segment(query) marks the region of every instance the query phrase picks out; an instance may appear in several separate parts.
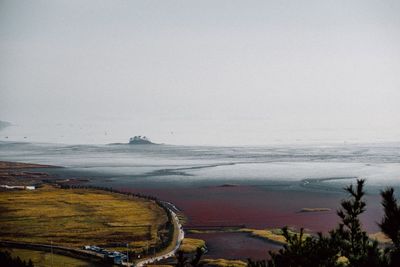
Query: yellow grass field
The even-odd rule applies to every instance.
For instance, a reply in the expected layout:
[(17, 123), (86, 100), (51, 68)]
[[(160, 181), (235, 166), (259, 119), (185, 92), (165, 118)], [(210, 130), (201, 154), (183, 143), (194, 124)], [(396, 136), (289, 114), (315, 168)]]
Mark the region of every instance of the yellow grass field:
[(125, 195), (92, 189), (60, 189), (47, 185), (37, 190), (15, 191), (6, 191), (0, 192), (0, 240), (47, 244), (51, 244), (72, 247), (80, 247), (84, 245), (94, 245), (119, 249), (123, 249), (124, 244), (128, 243), (133, 250), (139, 250), (158, 242), (158, 231), (167, 221), (167, 216), (164, 210), (157, 205), (154, 201), (130, 197)]

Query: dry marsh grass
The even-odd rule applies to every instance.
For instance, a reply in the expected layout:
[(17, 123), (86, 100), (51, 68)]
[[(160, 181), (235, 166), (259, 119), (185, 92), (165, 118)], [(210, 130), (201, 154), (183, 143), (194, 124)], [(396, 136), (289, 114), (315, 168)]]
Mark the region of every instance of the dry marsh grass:
[(207, 266), (227, 267), (246, 267), (247, 265), (247, 263), (243, 261), (239, 260), (235, 260), (217, 259), (205, 259), (201, 262)]
[[(287, 243), (285, 237), (284, 237), (281, 229), (252, 229), (244, 228), (239, 230), (242, 232), (249, 233), (250, 235), (254, 237), (263, 239), (277, 243), (282, 245)], [(290, 234), (298, 234), (298, 233), (290, 229), (288, 230)], [(304, 233), (303, 238), (304, 239), (305, 239), (311, 235), (307, 233)]]
[(200, 248), (205, 247), (206, 244), (204, 240), (191, 238), (184, 238), (182, 243), (179, 249), (185, 253), (192, 253), (196, 252), (197, 248)]
[(382, 232), (375, 232), (377, 233), (369, 234), (369, 238), (373, 240), (375, 240), (380, 243), (383, 244), (391, 244), (392, 242), (393, 241)]
[(251, 236), (260, 238), (277, 243), (281, 244), (285, 244), (286, 243), (286, 239), (285, 238), (279, 230), (275, 229), (270, 230), (268, 229), (260, 229), (262, 230), (254, 229), (249, 229), (245, 228), (240, 230), (242, 232), (249, 233)]
[(168, 221), (164, 210), (157, 205), (154, 201), (130, 197), (125, 195), (92, 189), (59, 189), (47, 185), (38, 190), (30, 191), (10, 191), (0, 192), (0, 235), (2, 240), (47, 244), (51, 242), (56, 245), (71, 247), (79, 247), (89, 244), (107, 247), (118, 247), (128, 242), (132, 248), (142, 248), (146, 246), (155, 244), (158, 240), (157, 230)]

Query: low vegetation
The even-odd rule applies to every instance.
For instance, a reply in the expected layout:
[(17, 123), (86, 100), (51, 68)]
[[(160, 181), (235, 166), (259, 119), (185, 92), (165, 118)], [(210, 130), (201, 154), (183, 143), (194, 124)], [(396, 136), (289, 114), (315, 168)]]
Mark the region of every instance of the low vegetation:
[(139, 251), (159, 243), (159, 232), (164, 230), (168, 220), (166, 212), (152, 200), (139, 198), (95, 189), (61, 189), (46, 185), (40, 189), (31, 191), (6, 191), (0, 192), (0, 232), (1, 240), (33, 243), (58, 245), (77, 248), (88, 244), (125, 251), (128, 242), (131, 249)]
[[(268, 241), (280, 244), (286, 244), (286, 239), (282, 230), (283, 229), (252, 229), (244, 228), (239, 230), (239, 232), (243, 232), (248, 233), (252, 236), (258, 238), (264, 239)], [(286, 230), (291, 234), (295, 234), (295, 232), (289, 229)], [(304, 238), (308, 237), (310, 235), (308, 234), (304, 234)]]
[(247, 263), (243, 261), (239, 260), (235, 260), (217, 259), (206, 259), (201, 261), (204, 265), (210, 266), (225, 267), (243, 267), (247, 266)]
[(376, 240), (378, 243), (386, 245), (390, 245), (392, 242), (390, 238), (382, 232), (376, 232), (378, 233), (369, 234), (369, 238), (372, 240)]
[(180, 250), (185, 253), (194, 253), (199, 248), (205, 248), (206, 245), (204, 240), (191, 238), (184, 238), (182, 243), (180, 247)]

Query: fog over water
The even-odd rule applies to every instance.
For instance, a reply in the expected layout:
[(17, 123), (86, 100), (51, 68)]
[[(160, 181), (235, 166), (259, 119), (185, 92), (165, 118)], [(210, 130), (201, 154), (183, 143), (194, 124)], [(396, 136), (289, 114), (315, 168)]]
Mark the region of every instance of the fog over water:
[(197, 1), (33, 1), (3, 0), (0, 4), (0, 119), (14, 124), (0, 132), (0, 140), (81, 144), (102, 144), (125, 141), (132, 135), (146, 135), (157, 142), (179, 145), (257, 145), (296, 143), (355, 142), (375, 142), (400, 141), (400, 74), (400, 1), (352, 1)]
[(129, 145), (125, 144), (105, 145), (66, 145), (52, 144), (0, 142), (0, 160), (28, 162), (63, 166), (68, 168), (52, 170), (56, 174), (67, 177), (91, 177), (94, 183), (110, 186), (116, 186), (129, 188), (142, 187), (148, 188), (186, 186), (218, 186), (228, 184), (257, 185), (275, 187), (285, 190), (317, 190), (341, 192), (344, 185), (354, 182), (356, 178), (366, 178), (368, 186), (377, 192), (387, 186), (393, 186), (398, 187), (400, 180), (400, 144), (396, 143), (385, 145), (380, 144), (372, 145), (291, 146), (223, 147), (152, 145)]

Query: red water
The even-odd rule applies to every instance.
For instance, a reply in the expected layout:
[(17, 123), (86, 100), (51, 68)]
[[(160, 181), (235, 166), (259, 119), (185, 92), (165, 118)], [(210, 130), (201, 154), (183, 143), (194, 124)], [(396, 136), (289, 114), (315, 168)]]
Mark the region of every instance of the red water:
[[(284, 226), (291, 226), (298, 229), (302, 227), (313, 232), (326, 232), (334, 228), (338, 222), (336, 211), (340, 204), (340, 200), (344, 198), (346, 194), (297, 191), (283, 191), (271, 190), (264, 187), (248, 186), (228, 187), (170, 188), (154, 189), (129, 189), (132, 191), (155, 196), (160, 199), (172, 202), (187, 216), (188, 220), (186, 227), (203, 226), (244, 225), (249, 228), (261, 229), (266, 228), (280, 228)], [(231, 234), (222, 233), (206, 235), (202, 234), (198, 237), (206, 240), (210, 250), (208, 254), (215, 258), (245, 258), (249, 257), (258, 258), (267, 255), (266, 250), (272, 249), (270, 245), (264, 241), (256, 239), (244, 234)], [(379, 196), (367, 196), (367, 212), (362, 216), (365, 229), (370, 232), (380, 231), (376, 223), (382, 216)], [(318, 207), (331, 209), (331, 211), (323, 212), (298, 212), (305, 207), (313, 208)]]
[(207, 245), (208, 251), (205, 257), (208, 258), (242, 259), (246, 259), (250, 257), (258, 260), (265, 259), (269, 257), (268, 251), (276, 251), (281, 247), (278, 245), (276, 245), (257, 238), (249, 238), (247, 234), (243, 233), (209, 233), (207, 234), (189, 234), (188, 237), (193, 238), (197, 238), (205, 240)]
[[(340, 205), (340, 201), (347, 196), (343, 194), (297, 191), (275, 191), (253, 186), (238, 186), (236, 187), (213, 187), (191, 188), (159, 189), (134, 189), (133, 191), (156, 196), (161, 199), (174, 203), (189, 218), (187, 226), (200, 226), (239, 225), (245, 224), (247, 227), (258, 228), (292, 226), (298, 228), (302, 227), (314, 232), (326, 232), (336, 226), (338, 221), (336, 210)], [(379, 230), (376, 222), (380, 220), (382, 213), (379, 196), (367, 196), (367, 211), (363, 217), (364, 227), (371, 232), (375, 232)], [(322, 212), (298, 212), (305, 207), (313, 208), (317, 207), (330, 208), (332, 211)]]

